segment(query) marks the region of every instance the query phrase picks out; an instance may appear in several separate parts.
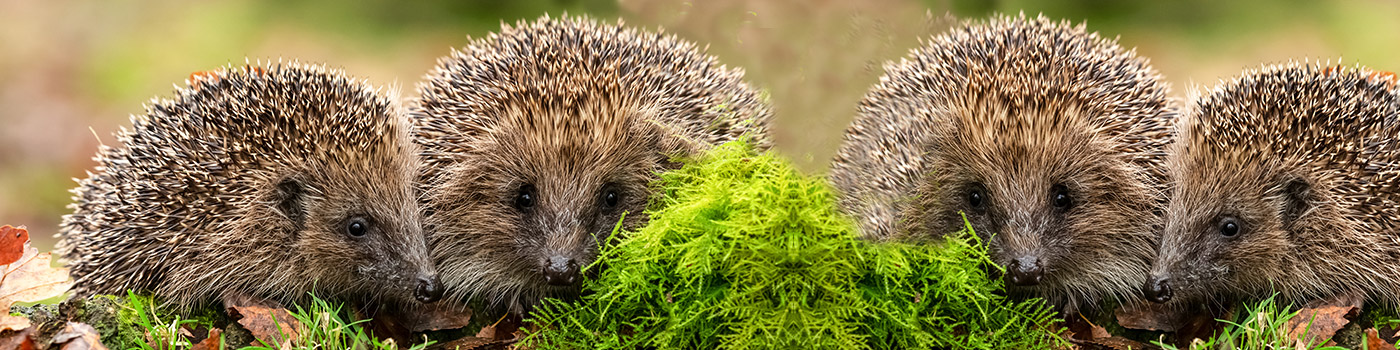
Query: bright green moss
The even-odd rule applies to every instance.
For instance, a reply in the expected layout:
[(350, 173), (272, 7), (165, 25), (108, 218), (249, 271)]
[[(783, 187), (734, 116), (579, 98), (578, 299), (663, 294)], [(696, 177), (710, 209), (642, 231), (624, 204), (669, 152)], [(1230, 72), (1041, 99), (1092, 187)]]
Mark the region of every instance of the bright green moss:
[(856, 239), (853, 225), (836, 211), (834, 196), (821, 179), (802, 176), (788, 163), (770, 154), (757, 155), (749, 146), (739, 142), (722, 145), (680, 169), (662, 174), (657, 186), (661, 196), (651, 204), (649, 224), (635, 232), (617, 233), (615, 245), (603, 248), (597, 269), (607, 266), (596, 279), (584, 282), (585, 296), (574, 302), (549, 301), (534, 317), (544, 327), (524, 341), (527, 347), (571, 349), (656, 347), (662, 349), (907, 349), (930, 348), (982, 349), (1006, 348), (1037, 349), (1059, 344), (1058, 337), (1041, 328), (1050, 321), (1050, 311), (1039, 300), (1015, 302), (1002, 298), (1001, 284), (988, 276), (986, 252), (964, 232), (934, 246), (874, 245)]

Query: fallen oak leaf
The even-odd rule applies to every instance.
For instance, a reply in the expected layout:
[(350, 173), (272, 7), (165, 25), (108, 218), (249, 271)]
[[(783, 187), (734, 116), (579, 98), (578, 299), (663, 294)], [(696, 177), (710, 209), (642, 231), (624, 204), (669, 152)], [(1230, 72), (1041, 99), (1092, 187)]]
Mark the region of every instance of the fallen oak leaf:
[[(38, 249), (29, 245), (27, 231), (17, 235), (26, 239), (23, 245), (23, 253), (20, 258), (10, 264), (4, 266), (3, 275), (0, 275), (0, 310), (8, 311), (15, 302), (34, 302), (62, 295), (72, 284), (66, 268), (51, 268), (51, 253), (39, 253)], [(2, 315), (0, 319), (0, 330), (17, 330), (29, 327), (29, 320), (16, 316)], [(3, 233), (7, 237), (15, 235), (13, 228)], [(22, 228), (17, 230), (26, 231)]]
[(504, 349), (510, 342), (497, 341), (490, 339), (478, 337), (467, 336), (462, 338), (442, 343), (435, 344), (429, 348), (434, 350), (443, 349), (466, 350)]
[(221, 331), (218, 327), (210, 329), (207, 337), (202, 341), (191, 346), (189, 350), (217, 350), (222, 349), (221, 344), (222, 342)]
[(463, 328), (469, 324), (473, 315), (473, 309), (460, 310), (442, 303), (435, 303), (417, 309), (413, 312), (400, 315), (399, 319), (411, 332), (418, 333), (422, 332)]
[(31, 321), (27, 318), (21, 316), (5, 315), (0, 315), (0, 332), (7, 331), (22, 330), (31, 327), (32, 325)]
[(503, 316), (494, 324), (485, 326), (474, 336), (469, 336), (442, 343), (436, 344), (429, 349), (485, 350), (506, 349), (519, 339), (521, 327), (521, 319), (508, 314)]
[(1073, 340), (1088, 341), (1100, 338), (1107, 338), (1111, 336), (1104, 327), (1095, 324), (1082, 314), (1077, 314), (1078, 317), (1071, 316), (1063, 323), (1063, 327), (1068, 330), (1064, 335), (1069, 339)]
[(1121, 326), (1129, 329), (1165, 332), (1176, 332), (1186, 324), (1194, 313), (1189, 310), (1179, 310), (1164, 305), (1152, 303), (1134, 303), (1120, 307), (1115, 313), (1115, 318)]
[(1227, 310), (1218, 310), (1199, 305), (1195, 307), (1175, 308), (1166, 305), (1151, 303), (1133, 303), (1121, 307), (1115, 311), (1115, 317), (1120, 326), (1131, 329), (1173, 333), (1170, 343), (1182, 348), (1191, 348), (1191, 344), (1199, 340), (1209, 339), (1223, 330), (1228, 323), (1219, 320), (1232, 318), (1226, 315), (1234, 314), (1233, 309)]
[(63, 330), (53, 337), (53, 344), (63, 344), (58, 349), (65, 350), (108, 350), (101, 342), (99, 334), (96, 329), (89, 325), (83, 323), (71, 322), (67, 322)]
[(1081, 314), (1081, 317), (1069, 317), (1061, 324), (1056, 326), (1062, 327), (1064, 330), (1064, 338), (1072, 340), (1093, 340), (1093, 335), (1092, 326)]
[(476, 338), (480, 338), (488, 340), (495, 340), (497, 332), (495, 325), (490, 325), (482, 327), (475, 336)]
[(1396, 346), (1383, 339), (1380, 337), (1377, 329), (1372, 328), (1367, 330), (1366, 329), (1365, 341), (1367, 346), (1366, 348), (1370, 350), (1397, 350)]
[(237, 323), (249, 331), (255, 339), (254, 345), (261, 345), (270, 347), (287, 348), (298, 340), (306, 328), (279, 304), (270, 301), (249, 299), (232, 302), (226, 299), (226, 307), (231, 318), (237, 319)]
[(1122, 337), (1110, 336), (1109, 337), (1099, 338), (1087, 341), (1077, 341), (1082, 349), (1093, 350), (1157, 350), (1162, 349), (1157, 346)]
[(1289, 339), (1294, 339), (1305, 344), (1320, 344), (1323, 340), (1332, 338), (1336, 332), (1351, 322), (1351, 319), (1357, 316), (1364, 298), (1357, 295), (1343, 295), (1328, 299), (1318, 300), (1299, 310), (1297, 314), (1285, 323), (1284, 328)]
[(69, 289), (72, 284), (66, 268), (55, 268), (50, 266), (52, 258), (50, 253), (38, 253), (38, 249), (30, 247), (20, 261), (6, 266), (3, 274), (0, 278), (0, 308), (6, 310), (16, 302), (34, 302), (54, 297), (61, 295)]
[(494, 324), (482, 328), (478, 333), (476, 337), (494, 340), (501, 340), (510, 339), (513, 333), (520, 329), (522, 322), (521, 318), (506, 314)]
[(17, 332), (0, 332), (7, 335), (0, 336), (0, 349), (31, 350), (36, 349), (34, 338), (36, 331), (34, 328), (26, 328)]
[(0, 265), (6, 265), (11, 264), (19, 260), (23, 255), (29, 239), (29, 234), (26, 228), (22, 227), (15, 227), (8, 225), (0, 226)]

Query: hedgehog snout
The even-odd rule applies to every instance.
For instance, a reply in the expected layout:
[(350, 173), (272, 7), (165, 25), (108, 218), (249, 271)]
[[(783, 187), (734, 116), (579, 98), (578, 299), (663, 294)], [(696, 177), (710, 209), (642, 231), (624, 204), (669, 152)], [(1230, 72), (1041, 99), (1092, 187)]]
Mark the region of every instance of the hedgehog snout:
[(414, 291), (414, 295), (417, 300), (422, 303), (432, 303), (442, 298), (445, 289), (437, 276), (434, 273), (433, 275), (419, 276), (417, 279), (417, 285)]
[(553, 255), (544, 262), (543, 274), (547, 284), (557, 286), (568, 286), (573, 285), (580, 280), (580, 268), (576, 259), (566, 257), (559, 255)]
[(1173, 296), (1170, 278), (1158, 275), (1153, 275), (1146, 283), (1143, 288), (1144, 297), (1156, 303), (1165, 303), (1171, 300)]
[(1031, 286), (1038, 285), (1042, 280), (1044, 273), (1044, 269), (1043, 264), (1037, 256), (1022, 256), (1011, 261), (1007, 268), (1008, 277), (1013, 284), (1020, 286)]

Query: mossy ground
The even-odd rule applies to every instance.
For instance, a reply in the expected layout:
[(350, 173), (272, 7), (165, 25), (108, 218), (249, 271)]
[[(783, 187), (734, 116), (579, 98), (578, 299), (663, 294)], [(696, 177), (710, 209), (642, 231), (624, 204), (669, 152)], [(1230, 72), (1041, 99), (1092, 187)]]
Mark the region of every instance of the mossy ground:
[[(16, 308), (17, 313), (30, 319), (41, 328), (40, 343), (46, 343), (51, 334), (45, 334), (45, 330), (72, 320), (92, 325), (98, 332), (102, 343), (112, 349), (185, 349), (202, 340), (211, 329), (221, 329), (218, 349), (234, 349), (253, 350), (281, 348), (281, 344), (264, 344), (260, 346), (245, 346), (255, 342), (253, 335), (235, 323), (219, 308), (207, 307), (181, 311), (166, 307), (159, 300), (148, 295), (132, 293), (124, 297), (102, 295), (84, 299), (80, 298), (70, 299), (59, 305), (40, 305)], [(369, 320), (356, 320), (352, 314), (340, 306), (313, 296), (311, 304), (304, 307), (293, 306), (290, 315), (304, 326), (298, 337), (284, 345), (292, 349), (400, 349), (392, 340), (376, 338), (363, 324)], [(431, 343), (418, 344), (404, 344), (406, 349), (422, 349)]]
[(820, 349), (1006, 349), (1046, 349), (1066, 344), (1044, 326), (1052, 322), (1050, 310), (1040, 300), (1014, 301), (1004, 298), (1001, 283), (988, 274), (986, 252), (968, 231), (954, 235), (939, 245), (873, 244), (857, 239), (852, 223), (837, 212), (834, 196), (821, 179), (800, 175), (789, 163), (770, 154), (758, 154), (744, 143), (727, 143), (677, 170), (662, 174), (656, 188), (662, 195), (650, 205), (650, 223), (636, 232), (617, 232), (614, 237), (626, 237), (602, 249), (602, 259), (589, 269), (604, 268), (597, 279), (586, 281), (580, 301), (547, 303), (535, 316), (542, 329), (524, 340), (525, 346), (547, 349), (583, 348), (736, 349), (793, 348)]

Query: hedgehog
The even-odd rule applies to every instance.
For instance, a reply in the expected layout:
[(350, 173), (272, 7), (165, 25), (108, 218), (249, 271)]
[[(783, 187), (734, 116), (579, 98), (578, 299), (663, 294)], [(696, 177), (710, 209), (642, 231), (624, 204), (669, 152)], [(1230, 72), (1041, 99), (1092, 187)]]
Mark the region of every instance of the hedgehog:
[(928, 242), (962, 230), (966, 221), (986, 245), (993, 262), (1003, 267), (1011, 293), (1045, 298), (1071, 312), (1109, 299), (1123, 301), (1139, 296), (1159, 230), (1164, 196), (1164, 144), (1169, 142), (1170, 124), (1180, 110), (1168, 96), (1169, 87), (1146, 59), (1080, 26), (1022, 14), (1016, 17), (1000, 15), (983, 22), (971, 22), (930, 40), (897, 64), (886, 65), (886, 73), (864, 98), (831, 167), (829, 179), (840, 194), (839, 204), (853, 219), (862, 238), (878, 241)]
[(1174, 306), (1274, 296), (1295, 305), (1331, 297), (1362, 296), (1381, 304), (1400, 305), (1400, 195), (1400, 92), (1386, 74), (1361, 67), (1342, 67), (1295, 61), (1247, 71), (1196, 97), (1176, 128), (1177, 139), (1169, 146), (1165, 165), (1172, 189), (1165, 213), (1165, 230), (1144, 291), (1146, 299)]
[(188, 308), (214, 301), (251, 297), (283, 303), (303, 303), (310, 293), (322, 298), (417, 304), (439, 300), (444, 290), (429, 255), (414, 183), (418, 172), (417, 147), (410, 140), (406, 111), (377, 88), (320, 65), (278, 62), (235, 68), (231, 66), (192, 75), (172, 99), (152, 99), (143, 115), (133, 115), (131, 129), (123, 128), (116, 134), (119, 146), (101, 146), (94, 160), (99, 164), (74, 190), (73, 212), (63, 218), (58, 237), (79, 297), (146, 290), (172, 305)]
[(744, 83), (742, 70), (725, 67), (690, 43), (669, 35), (596, 22), (585, 17), (543, 17), (531, 22), (519, 21), (442, 58), (420, 86), (420, 98), (410, 112), (415, 124), (414, 139), (423, 148), (423, 184), (430, 247), (451, 300), (479, 300), (521, 316), (543, 298), (576, 296), (585, 268), (593, 263), (616, 226), (632, 230), (645, 222), (651, 182), (660, 171), (677, 168), (685, 157), (728, 141), (744, 139), (762, 149), (768, 146), (769, 109), (757, 90)]

